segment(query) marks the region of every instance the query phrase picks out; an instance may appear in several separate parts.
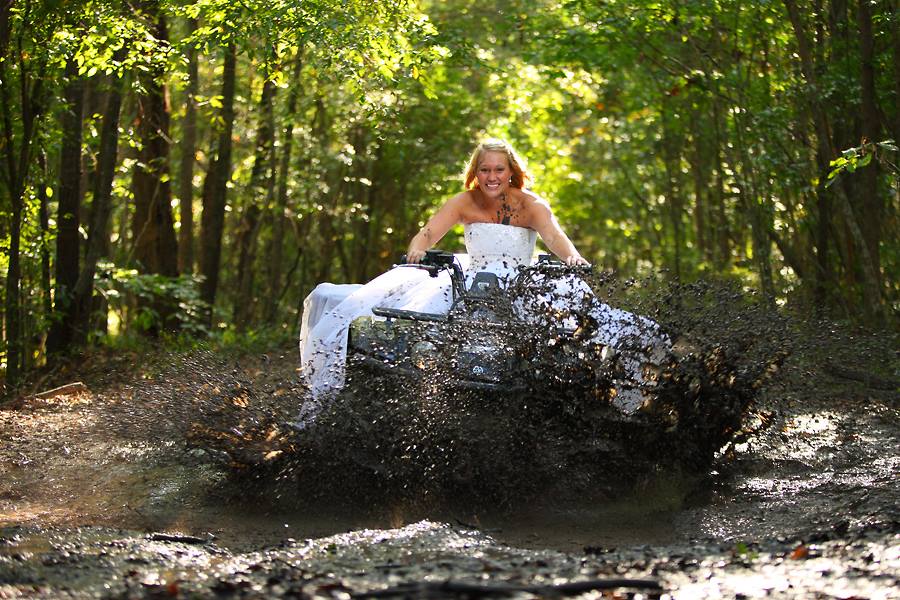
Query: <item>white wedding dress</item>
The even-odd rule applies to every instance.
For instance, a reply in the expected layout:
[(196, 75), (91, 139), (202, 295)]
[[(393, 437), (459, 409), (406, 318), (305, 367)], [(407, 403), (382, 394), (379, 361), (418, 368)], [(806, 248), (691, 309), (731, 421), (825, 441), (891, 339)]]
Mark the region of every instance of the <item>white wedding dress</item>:
[[(343, 386), (349, 326), (359, 316), (373, 316), (372, 308), (378, 306), (433, 313), (447, 313), (452, 299), (450, 274), (445, 270), (433, 278), (424, 270), (406, 266), (398, 266), (365, 284), (320, 284), (305, 298), (300, 333), (301, 372), (312, 393), (312, 402), (305, 403), (298, 424), (309, 424), (319, 411), (322, 399)], [(585, 281), (572, 274), (552, 280), (555, 292), (521, 307), (526, 319), (531, 311), (551, 309), (563, 315), (575, 304), (581, 306), (586, 298), (590, 303), (590, 314), (599, 323), (592, 340), (613, 348), (637, 342), (644, 348), (652, 347), (658, 351), (668, 345), (668, 341), (653, 321), (599, 302)], [(466, 274), (468, 287), (474, 274), (480, 271), (489, 271), (508, 281), (517, 271), (517, 267), (532, 263), (537, 235), (533, 229), (493, 223), (471, 223), (463, 227), (467, 254), (456, 255)], [(563, 316), (560, 326), (573, 327), (572, 318)], [(634, 406), (621, 406), (626, 410), (634, 410)], [(618, 394), (623, 402), (628, 394)], [(632, 369), (640, 369), (636, 362)]]

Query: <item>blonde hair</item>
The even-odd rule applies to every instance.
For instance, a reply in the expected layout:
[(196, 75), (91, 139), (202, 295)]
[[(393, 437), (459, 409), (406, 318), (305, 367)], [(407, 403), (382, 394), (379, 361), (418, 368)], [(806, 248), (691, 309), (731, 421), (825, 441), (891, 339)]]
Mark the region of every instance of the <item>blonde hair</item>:
[(525, 161), (519, 156), (507, 141), (496, 138), (490, 138), (479, 143), (472, 154), (465, 172), (465, 188), (469, 190), (478, 187), (477, 180), (477, 169), (485, 152), (498, 152), (506, 155), (511, 172), (510, 187), (521, 189), (525, 187), (525, 183), (533, 180), (527, 169)]

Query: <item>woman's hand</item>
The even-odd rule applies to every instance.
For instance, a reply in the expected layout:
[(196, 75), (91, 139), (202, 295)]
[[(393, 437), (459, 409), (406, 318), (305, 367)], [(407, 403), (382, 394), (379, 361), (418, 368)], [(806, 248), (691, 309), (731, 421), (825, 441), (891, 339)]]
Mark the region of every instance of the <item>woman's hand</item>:
[(564, 261), (567, 266), (590, 266), (590, 263), (577, 252), (566, 257)]
[(421, 262), (425, 255), (425, 251), (411, 248), (407, 250), (406, 259), (408, 263), (413, 264), (417, 264)]

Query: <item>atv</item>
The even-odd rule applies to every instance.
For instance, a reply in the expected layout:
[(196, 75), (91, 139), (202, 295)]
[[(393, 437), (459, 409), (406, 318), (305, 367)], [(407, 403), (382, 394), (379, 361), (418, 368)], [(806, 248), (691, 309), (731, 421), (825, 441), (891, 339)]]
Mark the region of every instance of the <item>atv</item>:
[[(399, 265), (406, 268), (423, 269), (434, 277), (447, 270), (451, 283), (451, 306), (446, 314), (429, 313), (386, 307), (373, 307), (371, 316), (358, 317), (350, 326), (348, 344), (348, 365), (351, 371), (368, 370), (378, 373), (418, 379), (426, 373), (440, 373), (442, 385), (459, 389), (495, 392), (516, 392), (529, 387), (538, 379), (543, 383), (578, 369), (585, 349), (576, 344), (586, 331), (585, 327), (561, 327), (547, 319), (544, 323), (523, 320), (519, 305), (522, 291), (531, 288), (537, 276), (545, 277), (587, 270), (591, 267), (570, 267), (543, 254), (535, 265), (521, 266), (513, 277), (503, 280), (494, 273), (485, 271), (475, 273), (469, 286), (461, 266), (452, 253), (430, 249), (420, 263)], [(553, 365), (542, 366), (540, 356), (549, 346), (553, 351)]]
[[(371, 315), (354, 319), (348, 332), (347, 373), (368, 395), (350, 397), (365, 400), (358, 421), (372, 428), (421, 423), (410, 415), (426, 406), (437, 413), (425, 430), (445, 441), (458, 460), (474, 466), (472, 473), (491, 472), (494, 449), (507, 443), (526, 453), (536, 447), (555, 465), (593, 465), (593, 485), (615, 487), (619, 481), (635, 482), (648, 473), (707, 470), (717, 452), (741, 430), (741, 423), (753, 399), (756, 376), (735, 371), (725, 357), (691, 349), (668, 349), (662, 359), (654, 358), (640, 343), (620, 338), (615, 348), (597, 342), (599, 326), (589, 309), (578, 310), (579, 297), (564, 298), (557, 306), (571, 306), (573, 311), (535, 311), (528, 294), (541, 299), (559, 288), (560, 279), (590, 272), (590, 267), (570, 267), (544, 254), (535, 264), (520, 266), (508, 279), (487, 271), (466, 275), (454, 254), (429, 250), (420, 264), (403, 264), (399, 267), (426, 270), (433, 278), (448, 273), (451, 287), (450, 309), (442, 314), (375, 306)], [(397, 382), (404, 394), (384, 394)], [(435, 421), (442, 424), (443, 437), (434, 433)]]

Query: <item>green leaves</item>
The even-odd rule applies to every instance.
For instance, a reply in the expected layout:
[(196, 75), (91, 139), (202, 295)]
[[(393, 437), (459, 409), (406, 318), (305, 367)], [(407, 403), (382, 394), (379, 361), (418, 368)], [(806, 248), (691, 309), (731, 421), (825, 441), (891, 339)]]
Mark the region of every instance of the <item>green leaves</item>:
[[(200, 337), (210, 333), (206, 325), (205, 312), (209, 307), (200, 299), (199, 285), (200, 281), (197, 276), (186, 275), (169, 277), (153, 273), (141, 273), (136, 269), (118, 267), (111, 263), (99, 263), (94, 282), (95, 288), (108, 302), (111, 309), (119, 315), (119, 322), (128, 323), (140, 330), (163, 329), (166, 324), (162, 323), (159, 311), (155, 308), (164, 305), (173, 309), (173, 318), (177, 320), (179, 331)], [(135, 303), (136, 298), (142, 301)]]
[(900, 174), (897, 165), (886, 158), (889, 153), (899, 152), (894, 140), (886, 140), (875, 143), (865, 140), (860, 146), (849, 148), (842, 151), (841, 156), (829, 162), (830, 169), (826, 181), (826, 187), (830, 187), (842, 173), (853, 173), (858, 169), (868, 166), (876, 157), (890, 168), (896, 180)]

